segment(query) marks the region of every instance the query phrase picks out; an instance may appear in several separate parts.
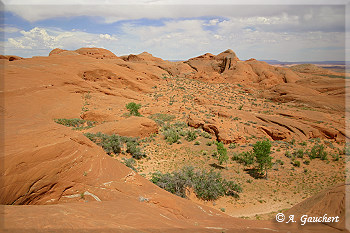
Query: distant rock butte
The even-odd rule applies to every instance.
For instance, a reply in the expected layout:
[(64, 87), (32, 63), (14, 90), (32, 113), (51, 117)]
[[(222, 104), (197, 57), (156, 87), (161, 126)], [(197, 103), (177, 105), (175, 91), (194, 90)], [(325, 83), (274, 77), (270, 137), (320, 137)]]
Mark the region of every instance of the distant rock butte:
[(11, 55), (0, 55), (0, 59), (3, 59), (11, 61), (19, 60), (24, 59), (22, 57)]
[(101, 48), (81, 48), (74, 51), (70, 51), (61, 49), (60, 48), (56, 48), (49, 53), (49, 56), (56, 55), (74, 55), (78, 54), (87, 56), (98, 59), (111, 59), (118, 58), (115, 54), (108, 50)]

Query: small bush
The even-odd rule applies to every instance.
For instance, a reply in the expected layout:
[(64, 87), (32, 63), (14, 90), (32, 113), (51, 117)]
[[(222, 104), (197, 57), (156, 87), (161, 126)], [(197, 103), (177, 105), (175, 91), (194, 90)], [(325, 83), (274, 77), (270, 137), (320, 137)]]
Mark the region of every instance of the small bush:
[(225, 148), (223, 143), (222, 142), (218, 142), (216, 143), (217, 147), (217, 150), (219, 155), (218, 160), (220, 165), (224, 163), (225, 162), (227, 163), (228, 158), (227, 153), (227, 149)]
[(282, 160), (278, 159), (276, 160), (276, 164), (284, 165), (284, 162)]
[(210, 146), (214, 144), (212, 143), (214, 142), (210, 141), (205, 144), (208, 146)]
[(136, 162), (133, 158), (127, 159), (128, 158), (123, 158), (123, 163), (128, 167), (135, 171), (137, 171), (135, 167), (133, 166), (137, 163)]
[(298, 144), (302, 146), (307, 146), (307, 142), (305, 141), (302, 142)]
[(107, 154), (111, 155), (113, 153), (117, 155), (121, 152), (121, 138), (117, 135), (114, 134), (110, 136), (99, 132), (95, 134), (89, 133), (84, 134), (86, 137), (95, 143), (100, 146), (105, 150)]
[(166, 123), (164, 122), (170, 122), (174, 120), (175, 118), (175, 116), (173, 115), (158, 113), (151, 115), (149, 118), (155, 121), (158, 125), (162, 126)]
[(300, 161), (296, 160), (295, 160), (292, 162), (293, 166), (300, 167)]
[(60, 119), (54, 119), (55, 122), (62, 125), (69, 127), (78, 127), (86, 122), (84, 121), (86, 120), (75, 118), (71, 119), (67, 119), (64, 118)]
[(181, 137), (180, 136), (177, 130), (171, 128), (163, 132), (164, 137), (166, 141), (170, 144), (177, 143)]
[(103, 149), (110, 155), (112, 153), (116, 154), (116, 155), (120, 153), (121, 152), (120, 139), (118, 135), (113, 134), (108, 138), (102, 144)]
[(89, 121), (77, 118), (69, 119), (62, 118), (60, 119), (54, 119), (55, 122), (62, 125), (69, 127), (74, 127), (73, 130), (81, 130), (90, 128), (95, 126), (96, 122), (92, 121)]
[(178, 121), (176, 122), (172, 125), (173, 127), (178, 129), (179, 130), (184, 128), (188, 125), (184, 122)]
[(138, 147), (138, 144), (139, 143), (130, 141), (126, 143), (127, 147), (127, 148), (126, 152), (130, 153), (132, 156), (134, 158), (138, 160), (143, 158), (146, 157), (147, 157), (145, 153), (142, 152), (140, 147)]
[(306, 165), (309, 165), (310, 164), (310, 160), (306, 160), (302, 162)]
[(211, 139), (212, 138), (211, 134), (208, 134), (210, 133), (203, 131), (205, 132), (202, 132), (201, 136), (205, 138)]
[(113, 152), (116, 156), (117, 155), (121, 152), (121, 145), (125, 143), (127, 144), (127, 148), (126, 152), (130, 153), (135, 159), (140, 159), (146, 157), (147, 157), (145, 153), (140, 150), (142, 149), (138, 147), (139, 143), (137, 139), (136, 138), (122, 137), (114, 134), (110, 136), (99, 132), (95, 134), (91, 133), (85, 133), (84, 135), (89, 139), (95, 143), (100, 146), (105, 150), (107, 154), (112, 155)]
[(197, 137), (196, 132), (194, 131), (188, 130), (190, 131), (187, 131), (185, 139), (188, 141), (192, 141), (196, 139)]
[(152, 176), (151, 181), (160, 187), (172, 193), (182, 197), (186, 197), (186, 188), (193, 188), (198, 198), (205, 200), (215, 200), (224, 195), (233, 196), (237, 197), (242, 190), (239, 185), (232, 181), (228, 181), (222, 178), (220, 173), (217, 173), (212, 170), (208, 172), (204, 170), (197, 170), (190, 166), (184, 166), (181, 170), (163, 174), (159, 172), (153, 173)]
[(303, 149), (299, 149), (295, 151), (294, 150), (293, 155), (296, 156), (298, 158), (303, 158), (304, 156), (304, 150)]
[(311, 159), (320, 158), (322, 160), (326, 160), (327, 158), (327, 153), (328, 152), (324, 151), (324, 145), (316, 144), (312, 147), (312, 148), (310, 152), (309, 153), (309, 158)]
[(245, 166), (252, 165), (254, 162), (254, 155), (252, 151), (246, 151), (248, 152), (243, 152), (238, 154), (234, 153), (234, 156), (233, 154), (232, 160), (237, 161), (239, 163), (243, 164)]
[(332, 153), (331, 155), (334, 161), (339, 161), (340, 155), (336, 153)]
[(193, 144), (196, 145), (200, 145), (200, 143), (201, 142), (197, 141)]
[(287, 158), (292, 158), (292, 156), (290, 152), (288, 150), (287, 152), (286, 150), (285, 155)]
[(234, 149), (238, 146), (234, 143), (231, 143), (229, 146), (230, 149)]
[(137, 104), (133, 102), (126, 104), (126, 108), (129, 110), (130, 114), (130, 115), (137, 116), (141, 116), (141, 115), (138, 111), (141, 107), (141, 105), (139, 104)]

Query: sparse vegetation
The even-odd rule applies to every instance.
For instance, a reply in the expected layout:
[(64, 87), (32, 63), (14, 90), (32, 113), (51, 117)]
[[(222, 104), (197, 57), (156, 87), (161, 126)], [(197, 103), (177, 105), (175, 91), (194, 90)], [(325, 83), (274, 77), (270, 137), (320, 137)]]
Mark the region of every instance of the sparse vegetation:
[(192, 141), (196, 139), (197, 137), (197, 135), (195, 131), (190, 130), (186, 132), (186, 137), (184, 138), (188, 141)]
[(123, 158), (122, 160), (125, 165), (135, 171), (137, 171), (137, 169), (133, 166), (137, 163), (136, 162), (133, 158), (126, 159), (128, 158)]
[(239, 162), (237, 163), (241, 163), (245, 166), (252, 165), (254, 162), (254, 155), (252, 151), (246, 151), (248, 152), (244, 152), (237, 154), (235, 152), (232, 158), (232, 160)]
[(238, 197), (238, 195), (242, 190), (239, 185), (232, 181), (228, 181), (222, 178), (220, 173), (212, 170), (208, 171), (197, 169), (191, 166), (184, 166), (181, 170), (163, 174), (159, 172), (153, 173), (151, 181), (156, 184), (160, 187), (172, 193), (182, 197), (186, 197), (186, 190), (192, 187), (198, 198), (205, 200), (215, 200), (222, 196), (226, 195), (231, 196)]
[(140, 147), (139, 148), (139, 143), (135, 140), (136, 141), (130, 140), (126, 142), (127, 148), (126, 152), (130, 153), (132, 156), (134, 158), (138, 160), (143, 158), (147, 157), (145, 153), (143, 152), (142, 151)]
[(315, 144), (312, 148), (310, 152), (309, 151), (308, 155), (310, 159), (320, 158), (322, 160), (327, 160), (327, 153), (324, 149), (324, 145), (320, 144)]
[(117, 155), (121, 152), (121, 141), (119, 136), (114, 134), (110, 136), (99, 132), (95, 134), (89, 133), (84, 134), (86, 137), (95, 143), (100, 146), (105, 150), (108, 155), (112, 155), (113, 152), (116, 156)]
[(158, 113), (151, 115), (149, 118), (154, 120), (158, 125), (162, 126), (166, 123), (168, 123), (174, 120), (175, 118), (175, 116), (173, 115)]
[(163, 132), (164, 137), (166, 141), (170, 144), (177, 143), (181, 137), (180, 138), (179, 132), (175, 129), (171, 128)]
[(133, 103), (135, 102), (131, 102), (127, 104), (126, 103), (126, 107), (129, 111), (130, 115), (135, 116), (141, 116), (141, 115), (138, 111), (141, 107), (141, 105), (139, 104)]
[(121, 145), (125, 143), (126, 143), (127, 147), (127, 148), (126, 152), (131, 154), (135, 159), (140, 159), (146, 157), (146, 155), (141, 149), (139, 146), (139, 143), (137, 139), (133, 138), (119, 136), (114, 134), (112, 135), (107, 135), (99, 132), (95, 134), (91, 133), (85, 133), (84, 135), (92, 141), (103, 148), (106, 152), (108, 154), (111, 156), (114, 154), (117, 155), (121, 152)]
[(54, 119), (55, 122), (62, 125), (69, 127), (74, 127), (73, 130), (78, 130), (87, 129), (95, 126), (96, 124), (97, 123), (93, 121), (89, 121), (77, 118), (68, 119), (64, 118), (59, 118), (61, 119)]

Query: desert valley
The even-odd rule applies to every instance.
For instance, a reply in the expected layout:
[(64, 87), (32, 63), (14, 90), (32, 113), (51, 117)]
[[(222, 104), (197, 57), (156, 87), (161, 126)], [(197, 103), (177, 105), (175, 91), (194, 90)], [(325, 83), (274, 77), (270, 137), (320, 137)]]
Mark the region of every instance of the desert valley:
[[(230, 49), (216, 55), (208, 53), (183, 61), (172, 62), (156, 57), (146, 52), (136, 55), (117, 56), (110, 51), (100, 48), (83, 48), (71, 51), (56, 48), (49, 55), (26, 58), (14, 56), (1, 56), (2, 85), (1, 98), (2, 140), (0, 197), (2, 229), (6, 232), (213, 232), (334, 232), (346, 231), (345, 193), (349, 183), (346, 179), (350, 148), (346, 143), (349, 139), (349, 123), (347, 118), (346, 99), (350, 97), (348, 92), (350, 75), (342, 70), (325, 69), (313, 64), (299, 64), (286, 67), (274, 66), (256, 59), (242, 60)], [(301, 215), (316, 216), (339, 216), (340, 221), (331, 223), (280, 223), (275, 220), (276, 213), (283, 213), (287, 217), (294, 214), (298, 220)]]

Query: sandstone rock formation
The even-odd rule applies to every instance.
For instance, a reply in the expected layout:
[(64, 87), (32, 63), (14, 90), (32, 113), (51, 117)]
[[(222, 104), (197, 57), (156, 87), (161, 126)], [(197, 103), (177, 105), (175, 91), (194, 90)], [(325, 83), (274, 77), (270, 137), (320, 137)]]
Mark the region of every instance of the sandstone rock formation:
[[(345, 112), (346, 84), (343, 79), (319, 76), (319, 71), (305, 72), (298, 69), (278, 68), (256, 60), (241, 61), (231, 49), (217, 55), (207, 54), (182, 62), (165, 61), (146, 53), (118, 57), (108, 50), (97, 48), (82, 48), (74, 51), (54, 49), (48, 57), (35, 57), (11, 62), (7, 56), (2, 56), (5, 87), (0, 94), (0, 113), (4, 121), (4, 134), (0, 136), (3, 143), (2, 165), (0, 169), (0, 202), (5, 210), (0, 214), (6, 219), (5, 226), (9, 231), (31, 230), (37, 227), (53, 230), (61, 228), (76, 230), (117, 230), (174, 231), (208, 232), (219, 231), (269, 232), (287, 229), (268, 221), (254, 221), (234, 218), (216, 210), (173, 195), (161, 189), (108, 155), (98, 146), (83, 136), (83, 132), (103, 132), (109, 134), (116, 133), (124, 136), (145, 137), (158, 132), (158, 125), (147, 117), (152, 113), (170, 113), (195, 128), (201, 127), (224, 143), (245, 143), (251, 135), (272, 140), (301, 141), (317, 137), (342, 142), (346, 140)], [(99, 122), (96, 127), (83, 131), (78, 131), (53, 122), (60, 118), (79, 118)], [(192, 89), (193, 95), (189, 96), (184, 88), (174, 89), (170, 80), (179, 75), (184, 81), (197, 80), (216, 84), (204, 90), (194, 83)], [(340, 206), (342, 194), (327, 192), (310, 206), (310, 213), (318, 213), (320, 204)], [(142, 117), (123, 117), (127, 111), (125, 104), (131, 102), (142, 103)], [(230, 93), (232, 98), (225, 102), (219, 98), (214, 99), (219, 91), (224, 94)], [(161, 91), (167, 88), (174, 92), (171, 96), (163, 95)], [(317, 229), (326, 232), (332, 228), (321, 225)], [(254, 100), (261, 99), (259, 106)], [(271, 104), (265, 110), (264, 104)], [(182, 97), (181, 101), (171, 100)], [(337, 210), (333, 214), (343, 214)], [(292, 104), (290, 108), (285, 103)]]
[(158, 127), (156, 123), (152, 120), (148, 118), (142, 117), (137, 117), (133, 116), (116, 122), (107, 122), (90, 129), (88, 132), (94, 133), (101, 132), (110, 135), (115, 134), (123, 136), (131, 137), (135, 137), (142, 138), (150, 136), (150, 135), (158, 133)]

